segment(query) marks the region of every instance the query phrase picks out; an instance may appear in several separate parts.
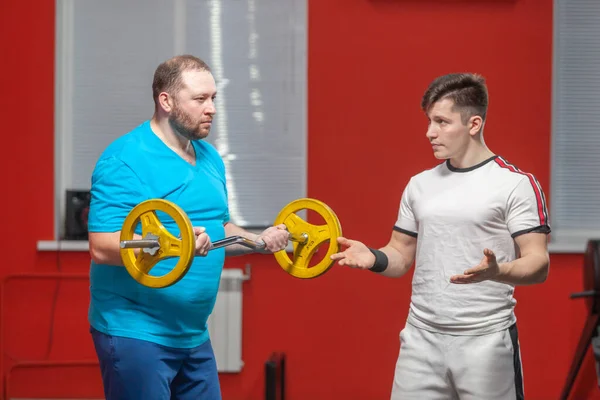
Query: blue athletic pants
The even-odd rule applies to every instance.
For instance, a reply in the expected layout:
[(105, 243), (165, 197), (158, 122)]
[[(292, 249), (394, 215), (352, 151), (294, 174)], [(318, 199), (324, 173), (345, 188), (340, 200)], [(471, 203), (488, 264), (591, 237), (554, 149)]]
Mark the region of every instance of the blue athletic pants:
[(210, 340), (195, 348), (187, 349), (171, 348), (143, 340), (107, 335), (91, 328), (91, 333), (100, 365), (106, 400), (221, 400), (219, 380), (215, 359)]

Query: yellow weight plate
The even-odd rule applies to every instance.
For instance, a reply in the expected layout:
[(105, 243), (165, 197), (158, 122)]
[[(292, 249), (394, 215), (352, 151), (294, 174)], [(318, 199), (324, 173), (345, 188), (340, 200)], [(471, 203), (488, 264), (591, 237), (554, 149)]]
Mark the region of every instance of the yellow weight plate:
[[(140, 249), (137, 258), (133, 248), (125, 248), (120, 250), (122, 260), (129, 274), (142, 285), (155, 288), (161, 288), (170, 286), (182, 279), (191, 266), (195, 253), (195, 236), (191, 222), (183, 210), (172, 202), (162, 199), (152, 199), (143, 202), (134, 207), (124, 221), (120, 237), (121, 241), (133, 239), (137, 224), (141, 221), (142, 229), (142, 239), (152, 235), (157, 238), (160, 247), (153, 255)], [(160, 261), (172, 257), (180, 257), (173, 269), (163, 276), (155, 276), (149, 275), (149, 271)], [(173, 218), (180, 230), (180, 238), (176, 237), (167, 231), (156, 215), (156, 211), (161, 211)]]
[[(306, 234), (309, 238), (305, 243), (293, 242), (293, 261), (284, 250), (274, 253), (275, 258), (282, 268), (292, 276), (305, 279), (318, 277), (328, 271), (335, 263), (329, 257), (340, 250), (336, 239), (342, 234), (340, 222), (333, 210), (321, 201), (309, 198), (304, 198), (293, 201), (283, 208), (276, 218), (274, 224), (285, 224), (289, 232), (298, 235)], [(313, 225), (305, 221), (295, 213), (303, 209), (315, 211), (325, 220), (325, 225)], [(319, 247), (329, 240), (329, 247), (328, 251), (320, 262), (313, 266), (309, 266), (311, 259)]]

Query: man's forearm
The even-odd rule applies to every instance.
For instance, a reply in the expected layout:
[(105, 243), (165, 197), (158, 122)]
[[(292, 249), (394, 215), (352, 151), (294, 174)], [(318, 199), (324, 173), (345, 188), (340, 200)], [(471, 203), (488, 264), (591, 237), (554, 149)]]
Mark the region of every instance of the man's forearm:
[[(90, 233), (89, 238), (90, 254), (93, 261), (97, 264), (103, 264), (117, 266), (124, 266), (120, 252), (120, 231), (116, 232), (110, 233)], [(135, 240), (141, 239), (141, 235), (135, 234), (133, 238)], [(134, 249), (134, 252), (137, 256), (139, 249)]]
[(511, 262), (499, 264), (500, 272), (499, 277), (493, 280), (514, 285), (530, 285), (544, 282), (548, 276), (549, 266), (549, 258), (547, 254), (542, 254), (532, 253)]
[(384, 252), (388, 259), (388, 267), (384, 271), (378, 274), (388, 277), (397, 278), (402, 276), (407, 273), (410, 268), (412, 264), (412, 260), (409, 260), (399, 251), (390, 246), (386, 246), (380, 249), (380, 250)]
[[(251, 240), (256, 241), (260, 235), (249, 232), (242, 228), (236, 225), (228, 222), (225, 226), (225, 237), (237, 236), (241, 236)], [(238, 256), (255, 252), (261, 252), (239, 244), (225, 246), (226, 256)]]

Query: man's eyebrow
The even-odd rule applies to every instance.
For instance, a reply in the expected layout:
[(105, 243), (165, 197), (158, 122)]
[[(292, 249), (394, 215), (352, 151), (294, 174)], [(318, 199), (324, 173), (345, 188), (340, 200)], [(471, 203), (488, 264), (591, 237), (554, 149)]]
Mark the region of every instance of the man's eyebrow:
[(440, 114), (434, 113), (436, 114), (432, 114), (428, 115), (428, 118), (431, 119), (447, 119), (447, 118)]
[(217, 94), (216, 90), (211, 96), (210, 92), (200, 92), (193, 95), (193, 97), (200, 97), (213, 96), (217, 95)]

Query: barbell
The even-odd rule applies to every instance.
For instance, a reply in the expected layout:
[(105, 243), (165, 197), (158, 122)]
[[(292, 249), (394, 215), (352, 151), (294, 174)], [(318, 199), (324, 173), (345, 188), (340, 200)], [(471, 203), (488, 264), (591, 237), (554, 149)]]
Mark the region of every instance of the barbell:
[[(150, 199), (140, 203), (131, 210), (124, 221), (120, 236), (120, 252), (123, 263), (129, 274), (139, 283), (148, 287), (161, 288), (173, 285), (183, 278), (191, 266), (195, 255), (195, 236), (192, 223), (186, 213), (176, 203), (163, 199)], [(329, 256), (339, 251), (337, 239), (341, 234), (340, 222), (333, 210), (321, 201), (309, 198), (302, 198), (291, 202), (282, 209), (274, 220), (274, 225), (284, 224), (289, 232), (289, 239), (293, 244), (292, 259), (284, 249), (272, 254), (283, 270), (295, 277), (305, 279), (318, 277), (328, 271), (334, 263)], [(256, 250), (264, 249), (265, 245), (261, 240), (256, 241), (240, 236), (232, 236), (213, 242), (209, 251), (226, 246), (237, 244)], [(151, 270), (159, 261), (174, 257), (180, 258), (174, 267), (163, 276), (154, 276), (149, 274)], [(304, 209), (316, 212), (325, 220), (325, 224), (319, 225), (310, 224), (295, 213)], [(157, 211), (164, 212), (173, 219), (180, 231), (179, 237), (174, 236), (164, 226), (157, 215)], [(313, 266), (308, 265), (318, 248), (329, 241), (329, 248), (322, 260)], [(134, 239), (135, 229), (141, 223), (142, 239)], [(136, 256), (135, 249), (141, 249)]]

